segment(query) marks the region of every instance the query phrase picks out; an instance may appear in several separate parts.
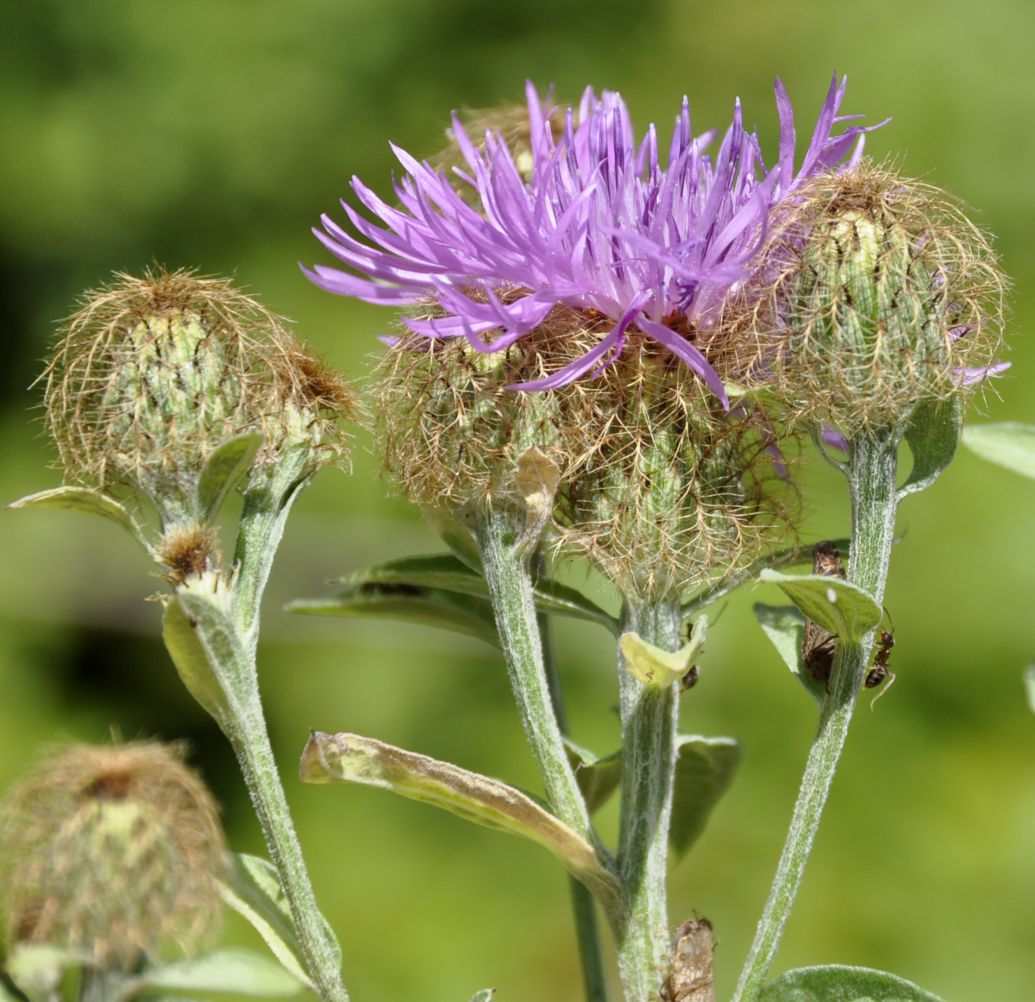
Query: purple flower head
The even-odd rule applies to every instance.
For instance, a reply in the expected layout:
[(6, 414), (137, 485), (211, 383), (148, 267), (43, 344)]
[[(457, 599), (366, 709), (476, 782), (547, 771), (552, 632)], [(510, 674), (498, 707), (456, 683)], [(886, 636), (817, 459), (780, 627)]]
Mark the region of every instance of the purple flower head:
[[(467, 166), (451, 178), (392, 146), (406, 174), (394, 184), (394, 204), (382, 199), (356, 177), (351, 186), (374, 222), (343, 201), (351, 231), (324, 215), (316, 236), (349, 270), (317, 265), (304, 273), (321, 288), (368, 302), (421, 309), (404, 321), (411, 331), (428, 339), (463, 337), (480, 353), (503, 350), (534, 330), (561, 304), (614, 324), (586, 354), (543, 379), (512, 386), (527, 391), (555, 388), (599, 371), (620, 356), (628, 333), (636, 329), (685, 362), (728, 407), (724, 385), (692, 335), (713, 325), (728, 293), (750, 274), (773, 207), (809, 178), (860, 158), (866, 132), (878, 126), (836, 128), (853, 117), (838, 115), (847, 83), (834, 78), (800, 166), (795, 170), (796, 139), (792, 107), (780, 80), (774, 85), (781, 130), (778, 157), (772, 167), (765, 167), (756, 133), (745, 131), (738, 100), (731, 123), (714, 154), (706, 152), (716, 138), (714, 131), (693, 135), (688, 101), (684, 99), (664, 158), (654, 125), (637, 141), (626, 106), (618, 93), (585, 91), (578, 109), (568, 109), (555, 136), (556, 113), (546, 111), (533, 85), (526, 85), (532, 168), (522, 173), (517, 155), (498, 133), (488, 132), (479, 147), (454, 114), (453, 133)], [(430, 303), (440, 315), (425, 320)]]

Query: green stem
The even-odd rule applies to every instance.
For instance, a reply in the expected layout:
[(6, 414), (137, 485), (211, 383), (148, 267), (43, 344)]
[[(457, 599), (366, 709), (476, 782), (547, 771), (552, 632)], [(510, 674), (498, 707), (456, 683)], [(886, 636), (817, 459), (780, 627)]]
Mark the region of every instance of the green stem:
[[(589, 889), (573, 877), (569, 877), (569, 888), (586, 1002), (607, 1002), (607, 989), (597, 916), (594, 899)], [(563, 736), (570, 734), (560, 675), (554, 654), (549, 616), (540, 612), (537, 617), (548, 687), (555, 716)], [(543, 570), (543, 561), (538, 554), (534, 569), (537, 580)]]
[(306, 962), (306, 966), (318, 995), (326, 1002), (348, 1002), (349, 997), (340, 975), (341, 953), (333, 934), (318, 907), (296, 833), (270, 742), (257, 689), (236, 714), (233, 724), (227, 728), (227, 736), (235, 752), (269, 851), (287, 898), (294, 926)]
[(561, 730), (553, 707), (540, 638), (534, 601), (529, 556), (521, 551), (519, 544), (524, 527), (524, 519), (509, 511), (493, 509), (477, 518), (476, 534), (509, 678), (525, 733), (541, 775), (550, 807), (556, 816), (592, 843), (596, 843), (587, 809), (565, 750)]
[[(868, 669), (873, 634), (871, 630), (860, 642), (838, 642), (828, 690), (777, 870), (753, 943), (734, 996), (734, 1002), (752, 1002), (759, 996), (776, 952), (807, 863), (846, 737), (858, 694)], [(846, 473), (849, 483), (852, 507), (852, 533), (847, 578), (882, 603), (888, 571), (898, 497), (896, 487), (898, 436), (890, 432), (859, 437), (851, 444)]]
[[(657, 1002), (670, 966), (672, 947), (668, 918), (666, 892), (669, 832), (675, 767), (678, 702), (675, 685), (660, 689), (639, 683), (619, 656), (619, 687), (623, 748), (618, 867), (625, 895), (626, 919), (618, 938), (619, 967), (627, 1002)], [(665, 651), (675, 651), (679, 646), (681, 623), (680, 604), (663, 602), (651, 605), (627, 603), (623, 610), (622, 632), (636, 631), (640, 637)]]

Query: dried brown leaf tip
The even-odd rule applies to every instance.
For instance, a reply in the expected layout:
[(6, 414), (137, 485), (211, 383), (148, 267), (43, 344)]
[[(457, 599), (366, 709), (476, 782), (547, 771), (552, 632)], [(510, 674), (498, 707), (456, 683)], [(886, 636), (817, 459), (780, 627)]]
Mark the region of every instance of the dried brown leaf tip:
[(215, 804), (200, 778), (183, 763), (181, 747), (148, 742), (109, 747), (72, 746), (47, 756), (7, 794), (0, 815), (0, 887), (9, 948), (22, 943), (48, 944), (84, 953), (98, 966), (131, 970), (143, 958), (175, 950), (191, 953), (211, 942), (218, 928), (221, 907), (218, 883), (225, 875), (226, 850)]
[(265, 453), (298, 443), (300, 435), (315, 433), (322, 451), (317, 463), (344, 453), (342, 433), (337, 424), (349, 392), (288, 333), (286, 323), (222, 278), (201, 277), (191, 271), (153, 271), (139, 278), (120, 273), (109, 286), (88, 293), (64, 326), (44, 377), (47, 428), (56, 445), (66, 480), (106, 488), (125, 486), (150, 498), (175, 521), (191, 521), (198, 478), (207, 458), (223, 443), (246, 432), (262, 432), (267, 442)]
[(865, 161), (853, 169), (821, 176), (805, 187), (778, 219), (763, 258), (769, 262), (755, 291), (759, 352), (755, 373), (772, 382), (799, 416), (834, 425), (849, 436), (865, 428), (899, 425), (908, 418), (918, 401), (943, 399), (967, 391), (1003, 367), (996, 362), (1002, 346), (1004, 279), (988, 238), (946, 192)]

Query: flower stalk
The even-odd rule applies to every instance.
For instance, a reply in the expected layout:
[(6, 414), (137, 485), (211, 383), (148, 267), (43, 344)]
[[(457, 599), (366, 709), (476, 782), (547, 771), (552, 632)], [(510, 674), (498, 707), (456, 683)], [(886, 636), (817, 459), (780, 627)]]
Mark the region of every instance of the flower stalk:
[[(628, 1002), (656, 1002), (669, 967), (671, 952), (666, 889), (669, 833), (675, 768), (678, 703), (675, 684), (660, 686), (645, 685), (633, 676), (620, 652), (618, 665), (623, 754), (618, 865), (625, 895), (626, 918), (618, 938), (619, 967)], [(682, 619), (678, 602), (661, 600), (653, 604), (626, 602), (623, 612), (623, 632), (635, 631), (641, 638), (663, 650), (675, 651), (679, 646)]]
[[(817, 733), (810, 750), (786, 840), (756, 934), (732, 1002), (752, 1002), (759, 997), (803, 877), (844, 744), (857, 699), (868, 669), (874, 633), (872, 629), (860, 640), (838, 642), (827, 695), (822, 706)], [(889, 429), (860, 435), (850, 442), (845, 472), (851, 495), (852, 531), (847, 579), (873, 597), (878, 604), (882, 603), (888, 571), (899, 494), (896, 487), (897, 457), (901, 433)]]
[(303, 453), (289, 451), (282, 461), (254, 478), (245, 492), (244, 511), (236, 551), (236, 571), (228, 588), (218, 580), (194, 579), (181, 586), (167, 607), (164, 636), (167, 648), (188, 689), (214, 717), (233, 748), (274, 865), (287, 898), (296, 933), (313, 986), (324, 1002), (348, 1002), (349, 997), (340, 974), (341, 952), (330, 927), (318, 908), (270, 743), (260, 696), (256, 659), (260, 604), (273, 558), (293, 502), (312, 475), (306, 472)]

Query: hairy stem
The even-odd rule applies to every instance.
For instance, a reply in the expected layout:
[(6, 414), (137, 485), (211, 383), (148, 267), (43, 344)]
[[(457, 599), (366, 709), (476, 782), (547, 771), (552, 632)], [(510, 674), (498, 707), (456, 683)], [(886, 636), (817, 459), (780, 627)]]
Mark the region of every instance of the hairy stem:
[(518, 543), (524, 528), (523, 521), (510, 512), (493, 509), (479, 517), (476, 534), (509, 678), (525, 733), (541, 775), (551, 810), (564, 822), (592, 843), (596, 842), (587, 810), (565, 750), (561, 730), (553, 706), (540, 637), (534, 601), (529, 556), (521, 552)]
[[(607, 1002), (607, 988), (600, 939), (600, 932), (593, 895), (584, 885), (573, 877), (569, 877), (569, 888), (586, 1002)], [(548, 688), (555, 716), (562, 735), (568, 736), (569, 728), (560, 676), (554, 654), (549, 617), (545, 612), (537, 615)], [(537, 578), (543, 571), (543, 560), (538, 554), (533, 568)]]
[[(859, 642), (839, 642), (816, 736), (810, 751), (786, 840), (756, 934), (734, 996), (734, 1002), (752, 1002), (759, 996), (776, 952), (807, 863), (846, 737), (858, 694), (868, 669), (873, 637), (873, 630)], [(846, 474), (850, 488), (852, 511), (852, 536), (847, 576), (849, 581), (866, 591), (880, 604), (883, 600), (892, 546), (897, 502), (896, 483), (898, 436), (889, 433), (858, 437), (851, 445)]]
[[(670, 965), (672, 946), (668, 920), (666, 892), (669, 832), (675, 764), (678, 701), (675, 684), (662, 689), (641, 684), (627, 668), (619, 654), (619, 686), (623, 749), (618, 866), (625, 896), (626, 918), (618, 938), (619, 967), (627, 1002), (657, 1002)], [(626, 603), (623, 612), (622, 632), (636, 631), (644, 640), (669, 652), (679, 648), (681, 617), (678, 602), (651, 605)]]
[(296, 933), (304, 955), (306, 966), (318, 994), (326, 1002), (348, 1002), (348, 995), (340, 975), (341, 953), (333, 934), (318, 907), (293, 823), (270, 742), (256, 687), (252, 698), (241, 708), (227, 734), (238, 760), (273, 863), (285, 892)]

